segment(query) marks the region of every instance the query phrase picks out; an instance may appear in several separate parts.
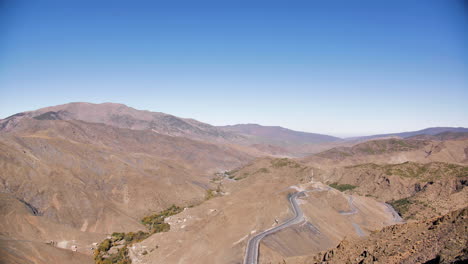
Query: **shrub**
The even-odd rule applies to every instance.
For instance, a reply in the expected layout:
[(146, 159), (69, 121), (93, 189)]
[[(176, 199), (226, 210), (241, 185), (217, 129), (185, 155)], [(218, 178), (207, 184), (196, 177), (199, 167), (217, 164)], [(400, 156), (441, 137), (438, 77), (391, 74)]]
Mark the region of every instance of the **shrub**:
[(275, 159), (271, 161), (272, 167), (277, 168), (285, 167), (287, 166), (291, 168), (300, 168), (301, 166), (300, 164), (293, 160), (286, 158), (282, 158), (280, 159)]
[(150, 230), (152, 234), (162, 232), (166, 232), (170, 230), (170, 225), (168, 223), (162, 222), (164, 223), (159, 223), (152, 226)]
[(149, 233), (148, 233), (141, 231), (136, 232), (138, 233), (130, 232), (125, 234), (124, 239), (128, 245), (129, 244), (134, 242), (138, 242), (141, 241), (145, 239), (149, 236)]
[(112, 254), (108, 259), (109, 260), (113, 263), (121, 264), (126, 263), (130, 263), (132, 262), (127, 262), (125, 261), (129, 261), (128, 254), (128, 250), (127, 246), (123, 246), (125, 247), (120, 248), (117, 253)]
[(233, 174), (235, 174), (240, 170), (238, 169), (233, 169), (235, 170), (227, 171), (224, 173), (229, 177), (227, 178), (232, 179), (236, 176)]
[(275, 168), (279, 168), (287, 166), (293, 163), (292, 161), (286, 158), (281, 158), (283, 159), (276, 159), (271, 162), (273, 167)]
[(343, 184), (333, 183), (328, 185), (333, 188), (343, 192), (343, 191), (350, 190), (357, 188), (358, 186), (353, 185), (349, 184)]
[(145, 217), (141, 220), (141, 223), (147, 226), (150, 232), (150, 233), (165, 232), (169, 230), (170, 229), (170, 225), (164, 222), (164, 218), (180, 213), (183, 209), (183, 208), (173, 205), (172, 206), (163, 211), (159, 213), (155, 214)]
[(119, 233), (116, 232), (112, 233), (111, 237), (112, 237), (114, 241), (119, 241), (123, 239), (124, 239), (125, 233)]
[(408, 212), (409, 208), (410, 205), (413, 204), (413, 200), (412, 202), (409, 198), (405, 198), (401, 199), (389, 202), (390, 205), (402, 216)]
[(234, 180), (240, 180), (248, 177), (250, 174), (246, 172), (242, 173), (242, 175), (235, 177), (234, 176)]
[(205, 200), (210, 200), (212, 198), (216, 197), (216, 191), (211, 189), (208, 189), (207, 191), (206, 189)]
[(112, 245), (112, 241), (109, 239), (104, 240), (101, 244), (100, 242), (100, 245), (98, 247), (98, 251), (101, 252), (108, 251)]
[(269, 173), (270, 171), (266, 168), (262, 168), (260, 169), (255, 173)]
[(128, 255), (128, 250), (127, 246), (125, 246), (121, 248), (116, 253), (112, 254), (106, 258), (104, 258), (101, 254), (95, 258), (95, 263), (98, 264), (131, 264), (131, 260)]
[[(173, 205), (159, 213), (144, 217), (140, 222), (147, 226), (150, 232), (139, 231), (137, 232), (121, 233), (115, 232), (111, 234), (112, 239), (107, 239), (100, 243), (94, 254), (94, 259), (96, 264), (131, 264), (131, 260), (128, 256), (128, 246), (135, 242), (139, 242), (149, 237), (151, 234), (161, 232), (166, 232), (170, 230), (170, 225), (164, 222), (164, 218), (180, 213), (183, 209), (183, 208)], [(108, 253), (109, 249), (115, 245), (125, 245), (115, 253), (105, 257)], [(125, 240), (125, 244), (113, 243), (123, 240)]]

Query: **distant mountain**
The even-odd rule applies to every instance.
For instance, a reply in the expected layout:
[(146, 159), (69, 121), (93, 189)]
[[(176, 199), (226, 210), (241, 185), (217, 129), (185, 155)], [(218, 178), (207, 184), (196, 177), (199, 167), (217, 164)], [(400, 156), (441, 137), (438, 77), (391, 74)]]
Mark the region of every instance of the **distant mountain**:
[(296, 131), (278, 126), (264, 126), (256, 124), (241, 124), (226, 126), (214, 126), (188, 118), (182, 118), (168, 114), (135, 109), (122, 104), (110, 103), (95, 104), (91, 103), (77, 102), (43, 108), (33, 111), (22, 112), (0, 120), (0, 132), (14, 132), (20, 128), (20, 123), (32, 119), (39, 121), (58, 120), (70, 121), (74, 120), (92, 123), (100, 123), (115, 127), (136, 130), (148, 130), (152, 133), (171, 136), (183, 137), (213, 143), (220, 143), (238, 147), (242, 151), (258, 156), (267, 155), (302, 157), (306, 156), (335, 147), (344, 146), (375, 139), (392, 137), (403, 138), (408, 138), (416, 136), (432, 136), (446, 132), (460, 133), (468, 132), (468, 128), (437, 127), (414, 131), (399, 133), (393, 133), (343, 139), (328, 135)]
[(335, 142), (342, 139), (335, 137), (321, 134), (311, 133), (296, 131), (285, 128), (278, 126), (264, 126), (256, 124), (236, 124), (238, 125), (222, 126), (217, 127), (227, 132), (234, 132), (239, 133), (243, 135), (263, 141), (263, 143), (272, 143), (293, 144), (312, 144), (330, 142)]
[(406, 139), (401, 139), (392, 138), (388, 139), (383, 139), (371, 140), (360, 143), (355, 145), (351, 147), (338, 147), (330, 149), (320, 153), (316, 154), (316, 156), (335, 160), (340, 160), (344, 159), (348, 157), (359, 156), (367, 156), (372, 155), (385, 154), (397, 152), (409, 151), (423, 148), (425, 146), (430, 144), (430, 142), (426, 140)]
[(406, 138), (409, 139), (428, 140), (437, 140), (441, 141), (448, 140), (461, 140), (468, 139), (468, 132), (455, 132), (448, 131), (433, 135), (418, 135)]
[(431, 136), (439, 134), (445, 132), (468, 132), (468, 128), (460, 127), (430, 127), (432, 128), (421, 129), (423, 130), (404, 132), (396, 133), (382, 134), (367, 136), (360, 137), (346, 138), (346, 140), (367, 140), (379, 138), (394, 137), (407, 138), (415, 136), (424, 135), (429, 135)]
[[(183, 137), (213, 143), (219, 143), (238, 146), (242, 151), (249, 152), (255, 155), (275, 155), (302, 156), (315, 153), (318, 143), (330, 143), (339, 142), (340, 138), (325, 135), (295, 131), (280, 127), (271, 127), (252, 124), (218, 127), (187, 118), (182, 118), (168, 114), (135, 109), (122, 104), (110, 103), (103, 103), (99, 104), (80, 102), (66, 104), (43, 108), (36, 110), (19, 113), (0, 120), (0, 131), (7, 132), (15, 132), (25, 127), (20, 124), (32, 119), (39, 121), (52, 121), (57, 120), (70, 121), (74, 120), (108, 125), (114, 127), (135, 130), (148, 130), (153, 133), (172, 136)], [(318, 147), (322, 151), (325, 147)]]
[(410, 161), (426, 163), (431, 162), (468, 163), (468, 132), (445, 132), (434, 135), (421, 135), (405, 138), (380, 138), (369, 140), (364, 140), (350, 146), (341, 143), (337, 146), (321, 152), (314, 154), (303, 159), (307, 163), (315, 165), (336, 167), (337, 166), (346, 166), (358, 163), (373, 163), (380, 164), (384, 163), (389, 164)]
[(121, 128), (126, 128), (134, 130), (151, 130), (156, 133), (173, 136), (181, 136), (194, 139), (201, 139), (213, 141), (236, 140), (239, 136), (222, 130), (208, 124), (191, 119), (181, 118), (168, 114), (135, 109), (122, 104), (110, 103), (95, 104), (89, 103), (78, 102), (43, 108), (38, 110), (15, 114), (0, 121), (0, 131), (9, 131), (14, 129), (23, 118), (33, 118), (39, 120), (78, 120), (93, 123), (100, 123)]
[[(205, 129), (195, 121), (173, 118), (183, 124), (175, 125), (167, 122), (168, 115), (136, 112), (124, 106), (108, 105), (90, 105), (90, 109), (74, 104), (24, 113), (1, 121), (0, 143), (0, 228), (2, 232), (0, 240), (0, 263), (30, 263), (35, 257), (46, 260), (33, 263), (94, 263), (91, 254), (92, 243), (101, 241), (112, 232), (146, 230), (138, 220), (143, 216), (168, 207), (173, 204), (188, 206), (204, 200), (207, 190), (216, 188), (207, 175), (218, 171), (231, 169), (250, 162), (254, 158), (230, 146), (157, 133), (149, 129), (138, 130), (118, 127), (123, 126), (157, 129), (166, 126), (169, 131), (195, 135), (218, 130), (209, 126)], [(60, 248), (70, 249), (76, 246), (83, 257), (70, 262), (71, 254), (63, 254)], [(153, 126), (151, 122), (160, 117), (165, 121)], [(89, 122), (78, 120), (60, 120), (58, 119), (85, 119)], [(11, 262), (4, 262), (4, 258), (18, 260)], [(58, 246), (45, 245), (46, 241)], [(121, 122), (125, 117), (130, 123)]]

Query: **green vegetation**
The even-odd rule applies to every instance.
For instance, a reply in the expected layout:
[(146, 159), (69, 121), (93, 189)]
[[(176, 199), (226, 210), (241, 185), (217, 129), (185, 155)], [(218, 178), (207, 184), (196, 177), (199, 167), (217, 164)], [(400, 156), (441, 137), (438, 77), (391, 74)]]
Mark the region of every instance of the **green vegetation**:
[(360, 155), (372, 155), (388, 153), (402, 151), (408, 151), (418, 149), (426, 145), (428, 142), (420, 140), (396, 139), (381, 139), (379, 140), (374, 140), (361, 143), (356, 145), (352, 147), (339, 147), (319, 153), (316, 155), (324, 158), (335, 159), (343, 159), (349, 156)]
[(381, 154), (389, 152), (403, 151), (407, 151), (417, 149), (425, 144), (423, 141), (404, 140), (400, 139), (389, 139), (385, 140), (376, 140), (363, 143), (357, 145), (353, 148), (353, 152), (360, 152), (371, 155), (377, 154)]
[(234, 179), (235, 175), (239, 170), (240, 169), (233, 169), (235, 170), (228, 171), (224, 174), (228, 175), (228, 178), (233, 179)]
[(379, 165), (371, 163), (348, 166), (344, 168), (351, 169), (372, 169), (385, 174), (389, 176), (393, 175), (405, 178), (411, 178), (416, 179), (422, 182), (425, 182), (448, 177), (468, 177), (468, 166), (464, 166), (456, 164), (452, 164), (443, 162), (432, 162), (424, 164), (420, 163), (410, 162), (406, 162), (399, 164), (395, 164)]
[(266, 168), (261, 168), (255, 172), (255, 174), (258, 173), (269, 173), (270, 171)]
[(234, 177), (233, 179), (236, 180), (240, 180), (248, 177), (250, 174), (246, 172), (243, 173), (239, 176)]
[(210, 180), (210, 182), (215, 183), (221, 181), (222, 181), (223, 177), (221, 173), (215, 173), (214, 177)]
[[(110, 254), (108, 252), (111, 247), (117, 244), (116, 238), (119, 238), (116, 236), (111, 239), (107, 239), (102, 242), (94, 252), (94, 259), (96, 264), (130, 264), (131, 260), (128, 255), (128, 249), (127, 244), (122, 245), (122, 247), (118, 249), (118, 251), (114, 253)], [(116, 234), (124, 234), (122, 233), (113, 233)]]
[(141, 223), (148, 227), (150, 234), (169, 231), (170, 227), (170, 225), (164, 222), (164, 218), (180, 213), (183, 209), (183, 208), (173, 205), (172, 206), (165, 210), (159, 213), (144, 217), (141, 221)]
[[(134, 243), (135, 242), (139, 242), (145, 239), (150, 236), (150, 233), (145, 232), (141, 231), (137, 231), (139, 232), (133, 232), (125, 233), (124, 238), (125, 243), (130, 244)], [(155, 233), (157, 232), (152, 232)]]
[[(130, 264), (131, 260), (128, 255), (128, 247), (134, 243), (142, 241), (155, 233), (170, 231), (170, 225), (164, 222), (164, 218), (180, 213), (183, 209), (183, 208), (173, 205), (172, 206), (156, 214), (144, 217), (141, 221), (141, 223), (148, 227), (149, 232), (140, 231), (136, 232), (120, 233), (116, 232), (112, 233), (111, 238), (106, 239), (100, 243), (94, 253), (94, 259), (96, 264)], [(120, 247), (117, 251), (111, 254), (109, 252), (112, 247)]]
[(363, 163), (365, 164), (352, 165), (350, 166), (346, 166), (344, 167), (348, 169), (353, 168), (355, 168), (370, 169), (368, 168), (373, 169), (377, 169), (381, 167), (382, 166), (374, 163)]
[(131, 263), (131, 259), (128, 256), (128, 250), (127, 246), (123, 246), (125, 247), (120, 248), (117, 253), (110, 255), (109, 260), (112, 262), (110, 263), (125, 264), (129, 264)]
[(350, 190), (357, 188), (358, 186), (353, 185), (349, 184), (343, 184), (333, 183), (328, 185), (333, 188), (343, 192), (343, 191)]
[(334, 148), (317, 154), (317, 156), (324, 158), (329, 158), (333, 159), (334, 158), (338, 159), (342, 159), (349, 156), (352, 156), (352, 154), (343, 150), (342, 148)]
[(383, 166), (384, 171), (386, 175), (395, 175), (406, 178), (411, 178), (418, 179), (422, 181), (428, 181), (445, 177), (468, 177), (468, 167), (455, 164), (446, 163), (442, 162), (433, 162), (425, 164), (416, 163), (412, 162), (406, 162), (401, 164), (387, 165)]
[(275, 159), (271, 161), (272, 167), (277, 168), (287, 167), (294, 168), (300, 168), (301, 166), (300, 164), (295, 161), (292, 160), (287, 158), (282, 158), (280, 159)]
[(413, 201), (408, 198), (404, 198), (402, 199), (401, 199), (389, 202), (389, 203), (402, 217), (408, 212), (409, 208), (410, 205), (414, 203)]
[(205, 197), (205, 201), (208, 200), (213, 199), (211, 198), (217, 197), (222, 195), (222, 185), (220, 182), (217, 186), (216, 190), (211, 189), (207, 189), (206, 192)]
[(112, 245), (112, 241), (109, 239), (107, 239), (102, 242), (101, 243), (98, 247), (98, 250), (101, 251), (108, 251)]
[(372, 155), (376, 154), (380, 154), (384, 152), (384, 149), (375, 149), (370, 146), (365, 146), (359, 149), (360, 151), (365, 153), (366, 154)]
[(111, 237), (112, 237), (114, 241), (119, 241), (123, 239), (124, 239), (125, 233), (119, 233), (116, 232), (112, 233)]
[(266, 174), (270, 173), (272, 168), (278, 169), (279, 168), (286, 168), (284, 167), (291, 168), (300, 169), (303, 171), (307, 169), (307, 167), (303, 166), (299, 163), (293, 160), (286, 158), (279, 159), (275, 159), (271, 160), (271, 167), (270, 168), (264, 167), (257, 169), (255, 167), (251, 168), (247, 166), (230, 171), (225, 173), (230, 179), (241, 180), (250, 176), (258, 174)]
[(205, 200), (209, 200), (220, 195), (218, 193), (217, 191), (212, 189), (208, 189), (207, 191), (206, 189)]
[(284, 167), (289, 165), (290, 164), (290, 160), (286, 158), (282, 158), (284, 159), (276, 159), (271, 162), (273, 167), (276, 168)]
[[(244, 179), (252, 175), (258, 174), (261, 173), (266, 174), (271, 172), (268, 168), (261, 168), (253, 172), (252, 173), (253, 169), (248, 169), (250, 165), (248, 165), (241, 168), (238, 168), (224, 173), (228, 176), (229, 179), (237, 180), (236, 181)], [(284, 165), (281, 163), (285, 161), (283, 160), (289, 160), (287, 159), (281, 159), (279, 164), (274, 163), (272, 160), (272, 164), (281, 167)], [(291, 164), (293, 163), (287, 162), (287, 164)]]

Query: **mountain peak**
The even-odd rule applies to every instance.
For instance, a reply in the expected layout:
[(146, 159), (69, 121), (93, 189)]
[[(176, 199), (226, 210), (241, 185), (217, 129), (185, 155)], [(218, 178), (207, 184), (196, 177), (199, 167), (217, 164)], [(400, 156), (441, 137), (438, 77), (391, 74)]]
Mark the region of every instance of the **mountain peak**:
[(43, 108), (36, 110), (17, 114), (0, 121), (0, 130), (7, 131), (13, 130), (24, 118), (33, 118), (39, 120), (77, 120), (92, 123), (100, 123), (111, 126), (136, 130), (151, 130), (160, 134), (175, 136), (182, 136), (194, 139), (214, 140), (218, 141), (237, 137), (231, 133), (224, 132), (213, 126), (191, 119), (186, 119), (159, 112), (152, 112), (144, 110), (138, 110), (123, 104), (107, 102), (98, 104), (83, 102), (73, 102), (65, 104)]

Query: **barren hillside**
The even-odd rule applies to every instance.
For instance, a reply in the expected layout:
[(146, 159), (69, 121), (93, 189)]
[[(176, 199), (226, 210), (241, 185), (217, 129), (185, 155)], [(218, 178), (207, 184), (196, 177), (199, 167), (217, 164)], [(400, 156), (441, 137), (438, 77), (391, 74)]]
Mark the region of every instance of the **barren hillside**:
[(217, 141), (243, 139), (240, 136), (232, 133), (225, 132), (213, 126), (191, 119), (178, 117), (158, 112), (153, 112), (135, 109), (122, 104), (108, 103), (99, 104), (85, 103), (80, 102), (48, 107), (33, 111), (19, 113), (0, 121), (0, 130), (7, 131), (14, 130), (17, 125), (25, 118), (33, 118), (39, 120), (78, 120), (93, 123), (100, 123), (121, 128), (126, 128), (134, 130), (151, 130), (156, 133), (175, 136), (182, 136), (190, 138)]
[[(56, 247), (70, 249), (77, 245), (77, 252), (92, 255), (91, 243), (98, 242), (107, 234), (117, 231), (125, 231), (143, 228), (138, 219), (151, 212), (160, 210), (174, 203), (188, 205), (203, 200), (206, 192), (210, 188), (209, 175), (218, 170), (225, 170), (242, 164), (251, 159), (249, 155), (229, 147), (211, 144), (184, 138), (162, 135), (146, 130), (133, 130), (79, 121), (23, 119), (11, 132), (0, 135), (0, 165), (1, 191), (5, 196), (1, 203), (6, 209), (2, 222), (2, 239), (15, 242), (5, 244), (13, 246), (26, 242), (25, 249), (52, 240)], [(18, 249), (9, 248), (7, 256), (13, 256)], [(50, 254), (56, 254), (51, 249)], [(20, 218), (21, 225), (17, 225)], [(26, 209), (32, 212), (27, 214)]]
[(468, 208), (466, 208), (451, 212), (443, 216), (423, 221), (404, 224), (387, 227), (380, 231), (371, 234), (369, 238), (361, 239), (348, 239), (343, 241), (335, 248), (318, 254), (312, 257), (292, 260), (286, 263), (315, 263), (320, 264), (359, 263), (387, 263), (392, 264), (401, 263), (405, 264), (410, 263), (465, 263), (468, 259), (466, 230), (468, 223)]
[(260, 159), (249, 165), (229, 173), (224, 177), (218, 177), (213, 180), (221, 185), (220, 195), (209, 200), (196, 207), (187, 209), (167, 221), (172, 225), (169, 232), (156, 234), (130, 248), (133, 262), (138, 263), (241, 263), (247, 241), (252, 235), (276, 225), (291, 216), (286, 194), (305, 189), (307, 195), (299, 200), (306, 216), (306, 220), (292, 229), (282, 231), (267, 238), (262, 245), (261, 254), (261, 263), (270, 260), (279, 260), (292, 256), (309, 255), (335, 245), (346, 236), (357, 237), (396, 222), (393, 214), (387, 210), (387, 206), (370, 198), (346, 195), (318, 182), (311, 182), (313, 176), (318, 170), (304, 166), (292, 160), (286, 159)]
[(445, 135), (441, 134), (428, 138), (424, 136), (405, 139), (397, 139), (393, 138), (389, 139), (372, 140), (357, 144), (350, 147), (336, 147), (310, 156), (303, 159), (303, 161), (313, 166), (322, 167), (340, 167), (366, 163), (389, 164), (394, 164), (409, 161), (424, 163), (436, 161), (443, 162), (463, 164), (468, 164), (468, 139), (462, 134), (449, 134)]
[[(336, 141), (328, 136), (304, 133), (277, 128), (254, 127), (230, 129), (214, 127), (194, 120), (138, 110), (117, 104), (101, 104), (73, 103), (18, 114), (0, 121), (0, 225), (1, 261), (8, 263), (186, 263), (242, 263), (248, 240), (257, 234), (281, 224), (293, 215), (287, 198), (293, 193), (304, 192), (297, 200), (304, 215), (300, 222), (265, 237), (260, 244), (260, 263), (300, 263), (322, 259), (332, 262), (331, 253), (320, 253), (352, 240), (367, 245), (366, 237), (392, 247), (383, 235), (376, 238), (376, 234), (405, 228), (385, 226), (418, 221), (418, 226), (424, 225), (424, 221), (450, 213), (467, 206), (467, 183), (468, 141), (465, 133), (451, 132), (400, 139), (391, 138), (357, 143)], [(284, 158), (259, 157), (268, 153), (278, 156), (297, 154), (335, 147), (300, 160)], [(453, 250), (440, 253), (440, 257), (458, 257), (460, 251), (458, 246)], [(380, 253), (379, 249), (370, 255), (383, 259), (391, 256)], [(419, 259), (415, 252), (410, 251), (407, 260)], [(460, 218), (451, 224), (459, 229)], [(313, 140), (326, 141), (319, 144)], [(354, 251), (342, 256), (351, 256)]]

